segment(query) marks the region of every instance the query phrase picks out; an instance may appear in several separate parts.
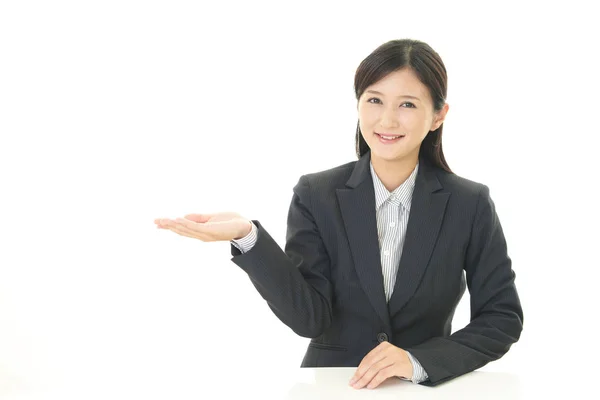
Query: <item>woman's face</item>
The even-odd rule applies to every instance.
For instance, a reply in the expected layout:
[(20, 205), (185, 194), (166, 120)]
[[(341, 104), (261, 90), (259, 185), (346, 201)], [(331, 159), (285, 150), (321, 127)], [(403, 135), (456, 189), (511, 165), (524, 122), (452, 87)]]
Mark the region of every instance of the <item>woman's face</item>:
[[(421, 143), (428, 133), (438, 128), (442, 123), (448, 108), (447, 103), (440, 112), (436, 113), (433, 108), (432, 100), (427, 87), (420, 81), (412, 70), (407, 68), (391, 73), (367, 88), (358, 100), (358, 114), (360, 130), (364, 139), (370, 148), (372, 159), (379, 159), (389, 161), (417, 161)], [(389, 141), (385, 137), (397, 137), (402, 136)]]

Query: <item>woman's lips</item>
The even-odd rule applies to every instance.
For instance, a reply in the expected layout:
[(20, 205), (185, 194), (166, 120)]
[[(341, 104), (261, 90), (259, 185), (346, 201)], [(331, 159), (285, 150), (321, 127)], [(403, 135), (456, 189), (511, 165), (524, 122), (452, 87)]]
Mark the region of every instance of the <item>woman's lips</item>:
[[(404, 135), (391, 135), (375, 133), (381, 143), (388, 144), (392, 144), (397, 142), (403, 139), (404, 137)], [(394, 139), (385, 139), (384, 136), (386, 137), (390, 137), (399, 136)]]

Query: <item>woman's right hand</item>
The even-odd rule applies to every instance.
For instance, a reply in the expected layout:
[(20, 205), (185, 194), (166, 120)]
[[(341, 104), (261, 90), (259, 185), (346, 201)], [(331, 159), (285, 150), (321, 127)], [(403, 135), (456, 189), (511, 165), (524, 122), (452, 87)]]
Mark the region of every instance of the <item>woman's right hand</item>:
[(163, 218), (155, 219), (155, 223), (159, 229), (168, 229), (180, 235), (200, 240), (205, 242), (224, 241), (229, 241), (242, 238), (251, 232), (252, 226), (251, 221), (234, 212), (222, 212), (211, 214), (189, 214), (182, 218), (171, 219)]

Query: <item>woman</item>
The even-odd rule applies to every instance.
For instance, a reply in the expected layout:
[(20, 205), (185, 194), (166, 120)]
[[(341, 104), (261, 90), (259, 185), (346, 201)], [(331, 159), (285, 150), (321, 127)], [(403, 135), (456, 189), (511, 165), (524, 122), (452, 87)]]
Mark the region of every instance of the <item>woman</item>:
[[(358, 118), (356, 144), (358, 160), (325, 171), (303, 175), (295, 187), (289, 211), (285, 250), (279, 247), (258, 220), (250, 221), (235, 213), (191, 214), (174, 220), (156, 219), (158, 227), (204, 241), (231, 241), (232, 261), (244, 270), (277, 317), (301, 336), (312, 338), (301, 367), (358, 367), (350, 383), (354, 388), (375, 387), (388, 378), (395, 376), (428, 386), (434, 386), (481, 367), (503, 356), (521, 335), (524, 314), (514, 283), (515, 278), (502, 229), (486, 185), (467, 180), (451, 172), (442, 150), (442, 126), (449, 107), (446, 103), (447, 78), (445, 67), (438, 54), (425, 43), (413, 40), (392, 40), (375, 49), (358, 67), (355, 78)], [(451, 321), (467, 284), (470, 292), (471, 323), (451, 335)]]

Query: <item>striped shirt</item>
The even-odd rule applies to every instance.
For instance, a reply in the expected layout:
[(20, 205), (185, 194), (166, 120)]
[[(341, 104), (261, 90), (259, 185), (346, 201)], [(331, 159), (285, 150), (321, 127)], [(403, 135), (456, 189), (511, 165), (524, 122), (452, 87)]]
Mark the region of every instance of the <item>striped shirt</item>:
[[(377, 226), (385, 296), (388, 302), (393, 292), (405, 238), (417, 173), (419, 168), (418, 163), (410, 176), (398, 187), (391, 194), (378, 177), (371, 162), (370, 166), (372, 179), (374, 185), (376, 212)], [(409, 358), (413, 366), (413, 374), (412, 381), (417, 384), (429, 378), (417, 359), (407, 352)]]
[[(403, 247), (410, 210), (412, 197), (419, 166), (418, 163), (410, 176), (400, 186), (390, 193), (378, 177), (371, 162), (370, 167), (374, 186), (377, 224), (385, 296), (388, 302), (393, 291)], [(257, 234), (257, 226), (252, 222), (252, 230), (246, 237), (230, 242), (243, 253), (248, 251), (256, 244)], [(412, 382), (420, 383), (429, 377), (416, 358), (407, 352), (409, 358), (413, 366), (413, 373)]]
[(418, 164), (409, 177), (398, 187), (394, 191), (390, 193), (381, 181), (374, 170), (372, 163), (370, 166), (374, 186), (378, 235), (379, 241), (382, 270), (386, 299), (388, 302), (392, 294), (396, 278), (398, 266), (401, 258), (408, 220), (418, 167)]

